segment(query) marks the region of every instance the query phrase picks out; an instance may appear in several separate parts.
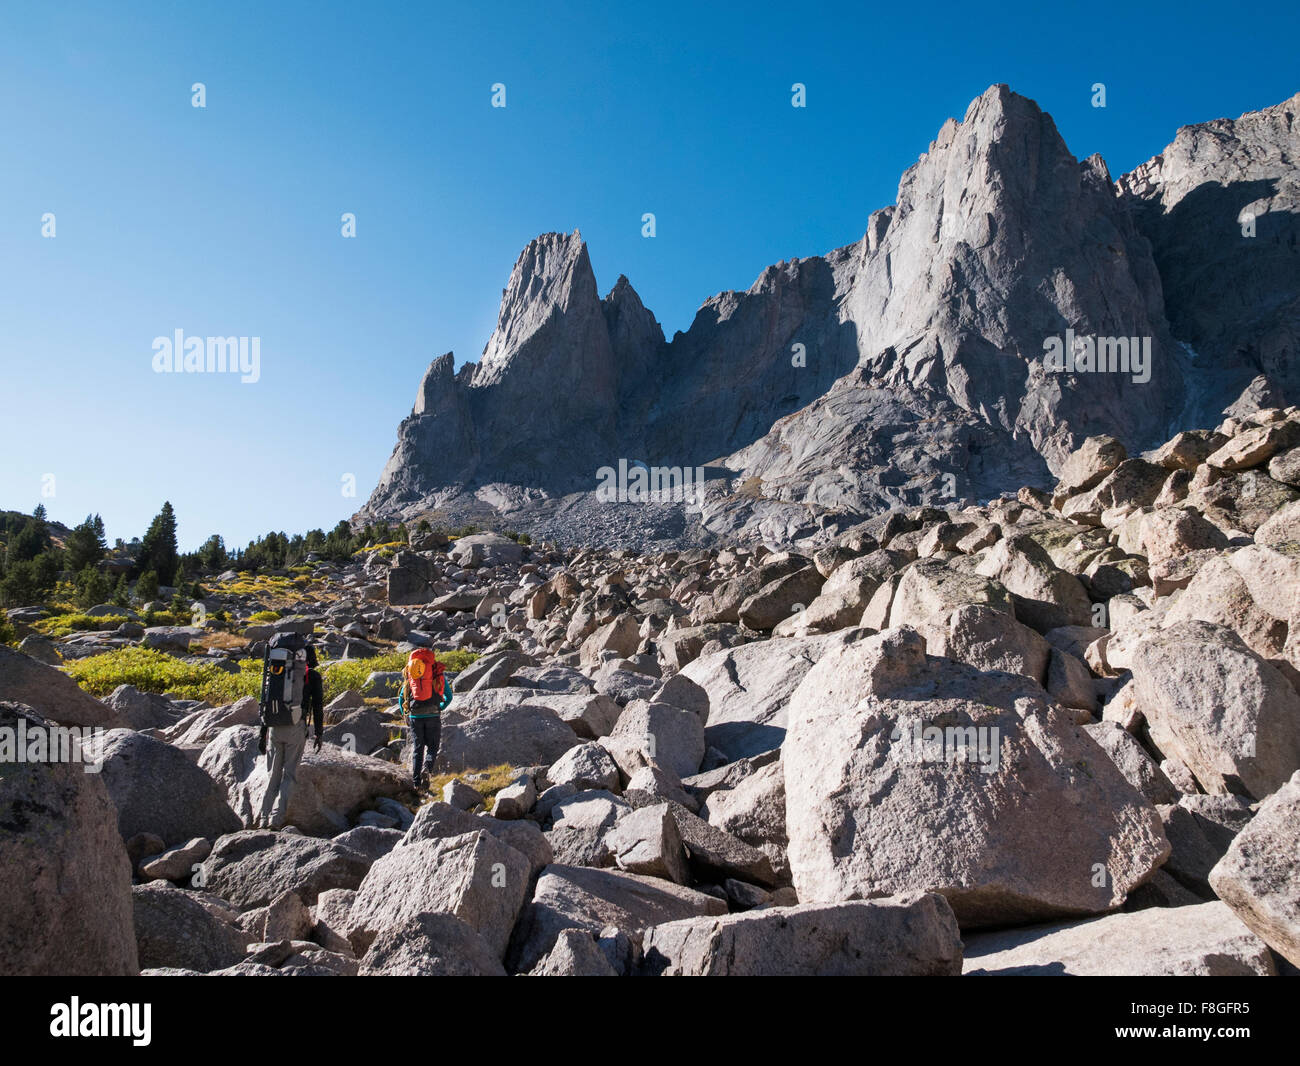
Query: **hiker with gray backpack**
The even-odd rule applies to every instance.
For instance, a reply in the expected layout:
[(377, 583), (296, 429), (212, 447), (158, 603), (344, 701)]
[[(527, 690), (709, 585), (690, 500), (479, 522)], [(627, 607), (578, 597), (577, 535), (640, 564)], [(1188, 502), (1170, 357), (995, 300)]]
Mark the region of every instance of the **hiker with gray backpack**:
[(314, 750), (320, 750), (323, 724), (323, 684), (318, 670), (315, 650), (301, 634), (277, 633), (269, 640), (265, 654), (260, 704), (261, 727), (259, 753), (267, 756), (270, 778), (256, 825), (263, 828), (280, 829), (285, 825), (298, 767), (306, 746), (309, 716), (314, 727)]

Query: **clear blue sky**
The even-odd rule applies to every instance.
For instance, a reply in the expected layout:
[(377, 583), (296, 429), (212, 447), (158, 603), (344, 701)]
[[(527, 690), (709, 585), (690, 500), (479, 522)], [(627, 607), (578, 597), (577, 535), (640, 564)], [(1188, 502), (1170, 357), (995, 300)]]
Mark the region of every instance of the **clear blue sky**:
[[(478, 358), (494, 324), (501, 290), (520, 249), (539, 232), (583, 230), (603, 293), (625, 272), (671, 337), (715, 291), (748, 287), (769, 262), (824, 252), (860, 237), (870, 211), (893, 202), (900, 177), (945, 121), (993, 82), (1005, 82), (1050, 110), (1077, 157), (1100, 151), (1117, 175), (1162, 149), (1179, 125), (1272, 105), (1300, 89), (1300, 6), (1256, 3), (1239, 17), (1219, 4), (929, 4), (874, 12), (861, 4), (558, 3), (345, 4), (309, 3), (6, 3), (0, 13), (0, 400), (5, 458), (0, 467), (0, 507), (31, 510), (51, 473), (50, 516), (70, 524), (100, 511), (112, 538), (139, 535), (165, 498), (175, 505), (184, 549), (219, 531), (233, 547), (266, 530), (302, 531), (346, 518), (372, 489), (430, 358), (453, 349), (459, 362)], [(153, 373), (152, 339), (180, 328), (188, 334), (261, 337), (261, 381)], [(791, 83), (807, 84), (807, 109), (790, 107)], [(341, 213), (356, 213), (358, 238), (340, 237)], [(1105, 82), (1108, 107), (1090, 107), (1091, 85)], [(644, 211), (657, 214), (658, 236), (640, 236)], [(506, 84), (507, 108), (489, 106), (494, 82)], [(191, 107), (192, 83), (206, 84), (206, 109)], [(56, 214), (57, 237), (41, 238), (43, 213)], [(356, 498), (341, 495), (344, 474), (356, 475)]]

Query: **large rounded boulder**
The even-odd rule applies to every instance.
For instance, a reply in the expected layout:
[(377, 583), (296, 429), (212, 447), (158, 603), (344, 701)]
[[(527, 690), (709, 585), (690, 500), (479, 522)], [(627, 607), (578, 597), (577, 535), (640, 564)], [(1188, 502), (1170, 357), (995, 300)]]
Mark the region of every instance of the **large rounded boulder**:
[(1163, 863), (1171, 850), (1154, 807), (1137, 792), (1068, 711), (1049, 701), (1041, 687), (1025, 678), (926, 655), (920, 635), (905, 627), (827, 651), (791, 698), (784, 762), (790, 867), (800, 902), (834, 902), (916, 891), (936, 891), (947, 898), (964, 928), (1106, 912), (1117, 907)]
[(153, 833), (169, 845), (183, 843), (196, 837), (215, 838), (242, 828), (221, 786), (180, 749), (145, 734), (123, 729), (115, 730), (96, 738), (89, 748), (102, 762), (102, 778), (118, 811), (118, 826), (125, 841), (140, 833)]

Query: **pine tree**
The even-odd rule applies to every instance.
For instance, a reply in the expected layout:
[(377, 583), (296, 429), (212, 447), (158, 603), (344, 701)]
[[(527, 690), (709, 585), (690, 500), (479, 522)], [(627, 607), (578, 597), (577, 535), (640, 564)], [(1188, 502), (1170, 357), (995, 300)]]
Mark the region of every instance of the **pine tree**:
[(9, 564), (33, 560), (51, 549), (51, 540), (43, 518), (34, 516), (26, 521), (21, 529), (15, 534), (7, 548), (6, 560)]
[(88, 608), (105, 602), (112, 593), (113, 586), (110, 577), (99, 572), (94, 566), (87, 565), (79, 571), (75, 580), (75, 601), (79, 607)]
[(29, 560), (13, 562), (7, 566), (4, 578), (0, 583), (0, 602), (6, 607), (35, 606), (39, 599), (39, 592), (35, 564)]
[(151, 524), (142, 542), (140, 557), (137, 563), (137, 570), (141, 572), (152, 570), (158, 583), (169, 585), (173, 583), (179, 561), (176, 532), (176, 518), (170, 502), (164, 502), (162, 508)]
[(227, 567), (228, 557), (223, 538), (219, 535), (215, 534), (208, 538), (200, 548), (198, 554), (201, 565), (209, 571), (219, 572)]
[(64, 548), (67, 568), (79, 573), (87, 566), (94, 567), (98, 565), (107, 553), (107, 548), (102, 520), (99, 515), (88, 515), (85, 520), (74, 528), (66, 539)]
[(159, 592), (159, 581), (157, 573), (152, 570), (146, 570), (136, 582), (135, 594), (142, 603), (157, 599)]

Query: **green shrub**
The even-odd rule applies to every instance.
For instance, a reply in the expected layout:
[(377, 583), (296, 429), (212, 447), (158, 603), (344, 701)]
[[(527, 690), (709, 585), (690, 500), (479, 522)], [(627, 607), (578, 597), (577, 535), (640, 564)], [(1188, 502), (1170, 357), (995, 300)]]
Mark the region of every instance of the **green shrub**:
[(189, 626), (192, 622), (192, 615), (187, 611), (178, 611), (170, 610), (152, 610), (144, 613), (141, 617), (142, 624), (146, 626)]
[(12, 645), (16, 645), (18, 641), (17, 633), (15, 628), (6, 615), (0, 612), (0, 644)]
[(279, 612), (271, 610), (264, 610), (253, 613), (250, 617), (250, 621), (257, 622), (273, 622), (278, 621), (281, 617)]
[(205, 700), (215, 705), (228, 704), (241, 697), (260, 694), (262, 663), (256, 660), (246, 660), (240, 663), (240, 673), (226, 673), (214, 663), (191, 664), (161, 652), (139, 647), (128, 647), (74, 661), (65, 666), (66, 671), (84, 690), (97, 697), (105, 696), (120, 684), (130, 684), (145, 692), (168, 693), (180, 698)]

